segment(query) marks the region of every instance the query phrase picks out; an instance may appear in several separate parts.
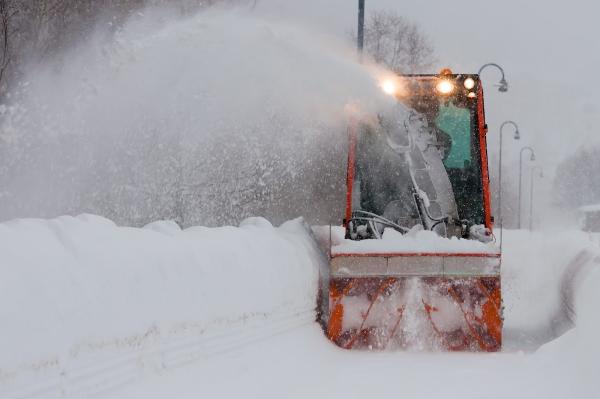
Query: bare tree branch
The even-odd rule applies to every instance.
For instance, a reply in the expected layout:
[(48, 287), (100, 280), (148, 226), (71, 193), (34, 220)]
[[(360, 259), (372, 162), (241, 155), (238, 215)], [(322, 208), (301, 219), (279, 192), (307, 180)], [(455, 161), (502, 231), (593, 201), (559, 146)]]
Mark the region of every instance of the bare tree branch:
[(11, 60), (10, 53), (10, 43), (9, 39), (10, 35), (10, 24), (11, 18), (14, 14), (10, 7), (7, 0), (0, 0), (0, 44), (1, 48), (0, 51), (1, 55), (0, 62), (0, 88), (2, 85), (4, 76)]
[(393, 12), (385, 11), (374, 11), (370, 15), (365, 25), (365, 36), (364, 51), (372, 57), (375, 62), (385, 65), (396, 73), (425, 73), (434, 63), (433, 48), (426, 36), (416, 24)]

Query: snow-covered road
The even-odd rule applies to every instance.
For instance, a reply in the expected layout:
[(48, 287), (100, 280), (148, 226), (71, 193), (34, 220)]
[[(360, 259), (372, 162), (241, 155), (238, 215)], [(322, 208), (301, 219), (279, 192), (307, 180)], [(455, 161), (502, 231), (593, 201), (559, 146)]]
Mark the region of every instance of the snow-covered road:
[[(595, 308), (600, 301), (597, 288), (600, 283), (600, 265), (594, 247), (594, 239), (579, 232), (545, 234), (520, 231), (505, 232), (505, 299), (506, 311), (505, 352), (493, 354), (437, 353), (373, 353), (342, 350), (330, 344), (317, 325), (313, 323), (219, 355), (206, 358), (194, 365), (155, 376), (107, 396), (111, 399), (140, 398), (148, 399), (214, 397), (276, 398), (337, 398), (394, 397), (417, 398), (600, 398), (600, 383), (598, 379), (600, 348), (597, 339), (600, 329), (600, 319)], [(576, 287), (576, 306), (579, 310), (578, 326), (555, 340), (554, 335), (563, 331), (565, 320), (560, 318), (563, 311), (560, 291), (566, 264), (583, 256), (591, 266)]]
[(337, 348), (328, 342), (317, 325), (312, 324), (229, 352), (206, 358), (195, 365), (154, 376), (107, 396), (112, 399), (142, 398), (147, 399), (177, 398), (181, 399), (202, 397), (219, 398), (387, 398), (392, 397), (415, 398), (549, 398), (594, 397), (583, 393), (592, 393), (590, 386), (577, 371), (576, 359), (565, 353), (569, 337), (552, 348), (545, 349), (533, 356), (521, 353), (479, 354), (381, 353), (350, 352)]
[[(291, 221), (276, 229), (260, 217), (247, 220), (239, 227), (180, 229), (171, 222), (158, 222), (141, 229), (118, 227), (106, 219), (85, 215), (47, 220), (18, 220), (0, 224), (0, 329), (2, 333), (0, 367), (0, 398), (86, 398), (93, 395), (110, 399), (130, 398), (265, 397), (318, 397), (343, 398), (381, 396), (469, 398), (600, 397), (598, 380), (600, 319), (595, 306), (600, 302), (600, 249), (597, 238), (578, 231), (543, 233), (504, 231), (503, 290), (505, 310), (505, 352), (493, 354), (437, 353), (371, 353), (340, 350), (327, 340), (314, 320), (318, 269), (322, 261), (301, 221)], [(565, 269), (580, 261), (581, 278), (565, 279)], [(557, 339), (570, 326), (565, 301), (576, 311), (576, 327)], [(564, 293), (573, 290), (572, 300)]]

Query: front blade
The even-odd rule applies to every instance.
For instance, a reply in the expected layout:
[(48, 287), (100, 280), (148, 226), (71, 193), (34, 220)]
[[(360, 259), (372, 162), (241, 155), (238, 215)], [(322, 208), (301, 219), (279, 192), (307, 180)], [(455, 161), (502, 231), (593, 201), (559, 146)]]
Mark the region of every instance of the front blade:
[[(363, 257), (353, 258), (341, 268), (339, 262), (332, 261), (332, 276), (329, 287), (329, 316), (327, 326), (328, 337), (339, 346), (348, 349), (373, 349), (438, 350), (461, 351), (499, 351), (502, 343), (502, 312), (499, 267), (490, 269), (487, 257), (482, 257), (481, 268), (474, 268), (476, 262), (465, 263), (462, 269), (456, 265), (450, 274), (434, 273), (435, 269), (444, 265), (445, 260), (440, 257), (429, 259), (440, 261), (441, 265), (420, 269), (431, 272), (424, 275), (418, 275), (415, 268), (406, 267), (407, 275), (398, 270), (392, 273), (389, 269), (403, 263), (388, 256), (385, 267), (382, 263), (383, 257)], [(414, 263), (423, 265), (424, 257), (413, 257)]]

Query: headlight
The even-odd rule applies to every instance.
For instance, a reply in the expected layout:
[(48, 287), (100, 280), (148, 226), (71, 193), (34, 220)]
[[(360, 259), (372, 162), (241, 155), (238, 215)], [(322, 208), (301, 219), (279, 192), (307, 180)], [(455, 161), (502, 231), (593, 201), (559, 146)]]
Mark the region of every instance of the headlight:
[(387, 94), (392, 95), (396, 94), (397, 90), (397, 86), (395, 82), (393, 80), (389, 79), (382, 82), (381, 85), (382, 90)]
[(444, 79), (437, 83), (436, 89), (439, 93), (444, 94), (448, 94), (454, 91), (455, 86), (454, 85), (451, 81)]
[(475, 87), (475, 83), (474, 79), (470, 78), (465, 79), (464, 82), (464, 87), (469, 90)]

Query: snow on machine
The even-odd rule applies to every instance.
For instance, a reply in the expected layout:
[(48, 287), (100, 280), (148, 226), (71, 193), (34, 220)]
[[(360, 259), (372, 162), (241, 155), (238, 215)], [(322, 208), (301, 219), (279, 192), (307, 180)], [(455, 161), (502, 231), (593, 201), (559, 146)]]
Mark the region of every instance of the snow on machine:
[(478, 75), (453, 74), (447, 69), (439, 75), (405, 75), (383, 84), (382, 88), (397, 98), (398, 104), (393, 112), (368, 118), (360, 117), (349, 124), (346, 208), (342, 228), (330, 228), (327, 239), (330, 259), (325, 308), (321, 316), (328, 338), (344, 349), (389, 349), (471, 351), (499, 351), (502, 344), (502, 308), (500, 273), (501, 255), (493, 240), (486, 142), (487, 128), (484, 117), (483, 89)]

